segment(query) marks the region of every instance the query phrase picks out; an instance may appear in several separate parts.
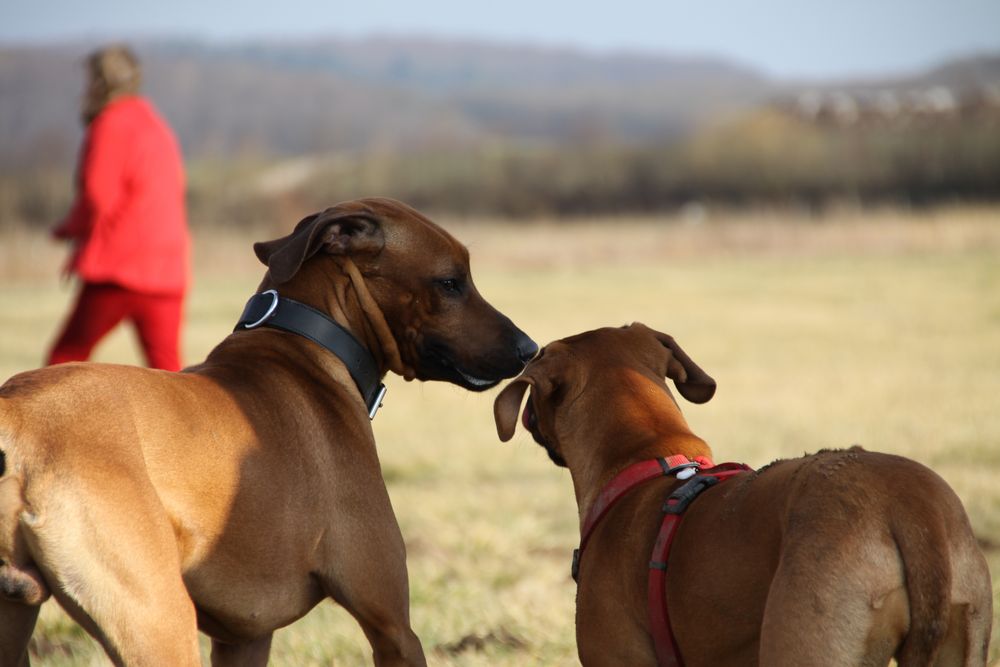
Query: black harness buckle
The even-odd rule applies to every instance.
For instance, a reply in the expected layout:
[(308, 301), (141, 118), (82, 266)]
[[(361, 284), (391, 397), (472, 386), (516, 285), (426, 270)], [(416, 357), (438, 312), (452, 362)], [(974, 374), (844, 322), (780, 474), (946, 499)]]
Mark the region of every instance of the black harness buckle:
[(703, 491), (718, 483), (719, 479), (711, 475), (696, 475), (687, 482), (672, 492), (662, 507), (662, 511), (667, 514), (673, 514), (678, 515), (683, 513), (691, 502)]

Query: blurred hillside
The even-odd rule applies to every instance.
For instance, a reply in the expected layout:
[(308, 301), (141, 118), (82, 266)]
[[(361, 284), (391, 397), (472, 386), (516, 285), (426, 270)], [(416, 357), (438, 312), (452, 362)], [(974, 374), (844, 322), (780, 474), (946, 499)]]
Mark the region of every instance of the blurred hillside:
[[(750, 70), (718, 61), (631, 55), (596, 56), (567, 50), (411, 39), (372, 38), (301, 43), (260, 42), (223, 45), (194, 42), (158, 42), (136, 45), (146, 68), (147, 91), (174, 125), (190, 158), (235, 156), (250, 152), (271, 156), (363, 149), (410, 150), (440, 145), (467, 147), (499, 138), (559, 142), (599, 136), (636, 140), (681, 134), (693, 128), (699, 118), (760, 101), (770, 85)], [(42, 164), (76, 146), (75, 106), (81, 86), (81, 59), (93, 44), (0, 49), (0, 142), (4, 164)]]
[[(136, 44), (146, 69), (147, 91), (178, 132), (189, 164), (192, 218), (198, 221), (233, 221), (295, 215), (339, 199), (374, 193), (400, 197), (428, 209), (516, 216), (659, 210), (693, 201), (822, 203), (832, 199), (925, 202), (947, 199), (1000, 199), (1000, 56), (967, 59), (895, 80), (825, 83), (775, 81), (740, 65), (711, 59), (635, 54), (598, 54), (562, 49), (456, 41), (375, 37), (294, 42), (267, 41), (218, 44), (175, 40)], [(84, 43), (0, 48), (0, 223), (49, 224), (64, 211), (71, 193), (72, 168), (80, 133), (76, 120), (83, 57), (95, 44)]]

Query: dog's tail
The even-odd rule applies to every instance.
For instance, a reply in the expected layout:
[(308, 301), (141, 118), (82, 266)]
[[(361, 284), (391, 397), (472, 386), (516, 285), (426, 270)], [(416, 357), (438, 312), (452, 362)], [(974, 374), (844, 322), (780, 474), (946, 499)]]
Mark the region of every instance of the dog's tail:
[(952, 572), (948, 539), (942, 518), (935, 517), (935, 508), (910, 506), (911, 512), (892, 525), (892, 532), (902, 560), (910, 617), (909, 629), (895, 657), (900, 665), (930, 665), (947, 633), (950, 610), (950, 593), (952, 586)]
[[(24, 508), (22, 479), (12, 471), (5, 450), (9, 434), (0, 422), (0, 598), (30, 605), (39, 605), (49, 597), (50, 592), (40, 572), (32, 563), (19, 526), (20, 516)], [(3, 420), (4, 399), (0, 396), (0, 420)]]
[(992, 595), (989, 572), (960, 499), (946, 482), (933, 471), (918, 463), (908, 460), (894, 468), (897, 478), (906, 478), (893, 495), (898, 511), (892, 512), (890, 527), (902, 561), (909, 606), (909, 628), (895, 656), (900, 667), (937, 664), (982, 665), (986, 660), (991, 622)]

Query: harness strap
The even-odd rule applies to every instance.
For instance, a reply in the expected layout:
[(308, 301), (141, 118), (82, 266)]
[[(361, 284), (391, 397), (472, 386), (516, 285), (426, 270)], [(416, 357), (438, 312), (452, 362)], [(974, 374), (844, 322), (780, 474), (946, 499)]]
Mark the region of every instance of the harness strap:
[(692, 501), (703, 491), (751, 468), (744, 464), (726, 463), (704, 471), (673, 491), (662, 506), (664, 516), (653, 548), (649, 565), (648, 588), (648, 609), (650, 624), (658, 665), (662, 667), (684, 667), (671, 627), (665, 586), (669, 553), (684, 512)]
[(701, 467), (710, 467), (714, 464), (706, 457), (697, 457), (693, 461), (682, 454), (642, 461), (630, 466), (618, 474), (604, 487), (585, 518), (581, 528), (581, 541), (578, 549), (574, 550), (572, 572), (574, 582), (578, 577), (580, 559), (594, 528), (614, 505), (634, 487), (644, 482), (658, 477), (676, 475), (681, 479), (687, 470), (695, 471)]
[[(666, 573), (670, 549), (683, 514), (691, 502), (703, 491), (738, 474), (753, 470), (748, 465), (739, 463), (726, 463), (715, 465), (707, 457), (697, 457), (693, 461), (682, 455), (676, 455), (643, 461), (630, 466), (617, 475), (605, 486), (588, 512), (582, 525), (580, 547), (573, 552), (572, 572), (574, 580), (578, 581), (580, 561), (593, 530), (614, 504), (637, 485), (660, 476), (674, 476), (689, 480), (672, 491), (662, 506), (664, 516), (649, 562), (648, 593), (648, 608), (650, 628), (658, 664), (662, 667), (684, 667), (671, 629), (666, 596)], [(699, 474), (691, 475), (700, 468), (706, 468)]]

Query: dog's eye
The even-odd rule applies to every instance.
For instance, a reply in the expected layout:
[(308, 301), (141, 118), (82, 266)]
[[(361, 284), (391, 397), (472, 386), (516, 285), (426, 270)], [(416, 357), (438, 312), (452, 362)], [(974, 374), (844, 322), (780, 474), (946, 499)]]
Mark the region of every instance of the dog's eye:
[(462, 284), (459, 279), (450, 278), (448, 279), (441, 279), (436, 281), (438, 286), (441, 290), (443, 292), (450, 295), (457, 295), (462, 293)]

